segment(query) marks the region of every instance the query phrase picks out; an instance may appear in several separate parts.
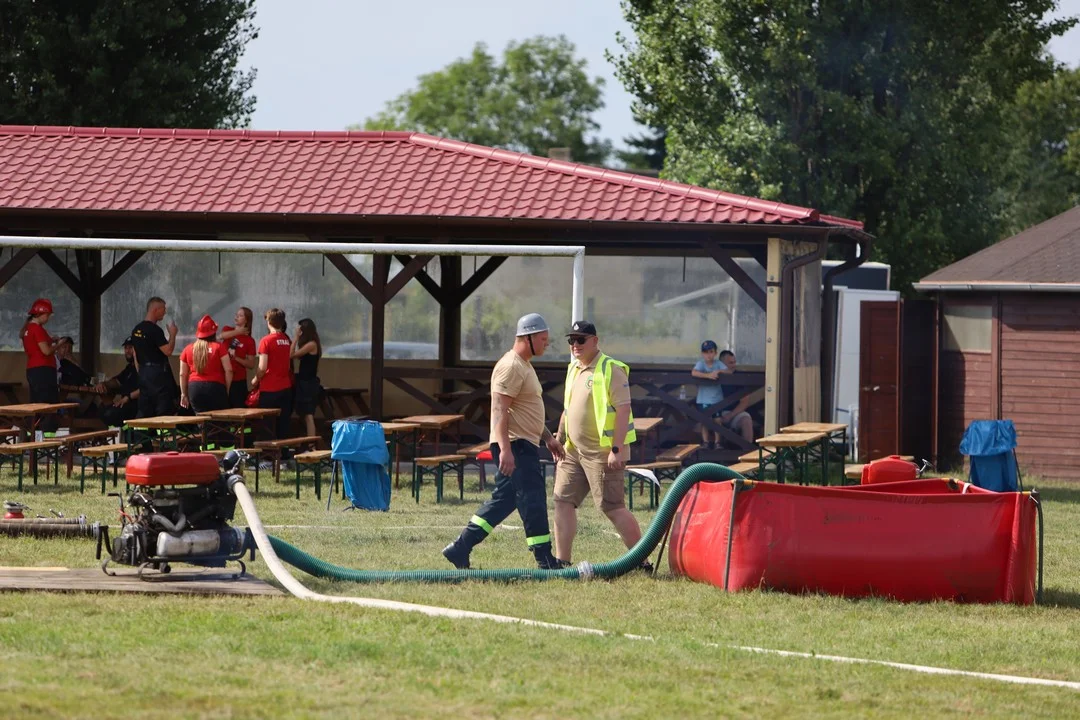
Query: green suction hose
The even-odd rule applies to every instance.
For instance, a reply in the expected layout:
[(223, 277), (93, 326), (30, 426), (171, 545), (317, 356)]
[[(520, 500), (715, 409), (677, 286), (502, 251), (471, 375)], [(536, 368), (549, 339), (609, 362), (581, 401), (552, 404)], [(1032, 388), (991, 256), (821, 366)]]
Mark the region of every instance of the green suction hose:
[(684, 470), (677, 478), (661, 503), (650, 527), (638, 543), (615, 561), (594, 566), (585, 561), (573, 567), (559, 570), (522, 569), (382, 571), (349, 569), (319, 560), (281, 539), (270, 536), (271, 545), (281, 560), (315, 577), (361, 583), (409, 582), (449, 583), (470, 580), (511, 581), (515, 580), (586, 579), (593, 577), (612, 579), (634, 570), (647, 558), (661, 541), (682, 499), (693, 486), (700, 482), (720, 482), (732, 480), (744, 480), (743, 476), (723, 465), (708, 463), (698, 463)]

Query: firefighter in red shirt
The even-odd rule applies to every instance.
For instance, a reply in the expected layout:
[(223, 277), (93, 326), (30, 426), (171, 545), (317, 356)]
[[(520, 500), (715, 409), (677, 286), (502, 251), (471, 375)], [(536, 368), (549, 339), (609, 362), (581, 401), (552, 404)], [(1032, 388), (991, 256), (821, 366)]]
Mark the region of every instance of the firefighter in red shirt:
[(255, 370), (257, 361), (256, 343), (252, 337), (253, 313), (249, 307), (240, 307), (234, 316), (235, 327), (227, 326), (222, 327), (221, 340), (227, 347), (233, 367), (233, 383), (230, 389), (230, 405), (234, 408), (241, 408), (245, 407), (248, 390), (247, 374), (249, 370)]
[(59, 393), (57, 377), (57, 364), (54, 356), (58, 341), (51, 337), (44, 327), (49, 321), (53, 313), (52, 303), (48, 299), (40, 298), (34, 301), (20, 335), (27, 358), (26, 373), (29, 390), (29, 399), (31, 403), (58, 403)]
[(204, 315), (197, 324), (196, 341), (184, 348), (180, 356), (180, 370), (181, 406), (199, 412), (228, 409), (229, 405), (229, 388), (234, 380), (227, 344), (215, 341), (218, 325), (209, 315)]
[(274, 308), (266, 312), (265, 319), (270, 334), (263, 337), (258, 346), (258, 362), (255, 376), (252, 381), (252, 389), (259, 389), (259, 408), (277, 408), (281, 411), (276, 422), (276, 438), (288, 438), (294, 399), (291, 366), (291, 340), (285, 332), (287, 325), (284, 311)]

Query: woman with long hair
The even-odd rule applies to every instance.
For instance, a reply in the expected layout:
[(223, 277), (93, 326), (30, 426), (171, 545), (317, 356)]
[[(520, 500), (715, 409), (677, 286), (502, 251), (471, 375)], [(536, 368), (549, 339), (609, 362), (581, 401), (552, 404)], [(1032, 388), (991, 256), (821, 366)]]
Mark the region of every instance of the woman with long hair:
[(235, 327), (223, 326), (221, 334), (222, 341), (227, 347), (233, 366), (233, 383), (229, 393), (230, 406), (234, 408), (244, 408), (248, 391), (247, 372), (256, 368), (257, 360), (256, 344), (252, 336), (253, 318), (252, 310), (247, 307), (240, 307), (234, 317)]
[(298, 336), (292, 343), (290, 357), (298, 360), (298, 368), (296, 373), (295, 412), (303, 418), (307, 436), (315, 436), (314, 412), (319, 400), (321, 386), (318, 374), (318, 366), (321, 355), (321, 343), (315, 323), (306, 317), (298, 322)]
[(26, 375), (29, 388), (29, 402), (34, 403), (57, 403), (59, 399), (57, 368), (55, 353), (59, 341), (53, 339), (44, 327), (49, 321), (53, 313), (52, 303), (48, 299), (38, 298), (32, 305), (20, 334), (26, 356)]
[(200, 412), (229, 408), (229, 390), (233, 380), (232, 367), (226, 344), (215, 341), (218, 328), (216, 322), (208, 315), (204, 315), (197, 325), (196, 340), (184, 348), (180, 356), (180, 373), (181, 407)]
[(276, 307), (265, 312), (265, 319), (269, 333), (260, 340), (258, 347), (258, 366), (252, 384), (252, 389), (259, 389), (259, 408), (277, 408), (281, 411), (276, 422), (275, 435), (279, 439), (288, 437), (289, 429), (293, 407), (293, 382), (290, 357), (291, 342), (285, 331), (287, 327), (285, 313)]

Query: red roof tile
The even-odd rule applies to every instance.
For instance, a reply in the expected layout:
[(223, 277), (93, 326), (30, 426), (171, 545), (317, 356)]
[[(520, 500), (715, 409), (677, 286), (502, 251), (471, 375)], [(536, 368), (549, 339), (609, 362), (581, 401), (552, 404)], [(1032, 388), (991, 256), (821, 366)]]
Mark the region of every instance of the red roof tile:
[(610, 170), (406, 132), (274, 132), (259, 131), (80, 128), (0, 125), (0, 209), (196, 213), (471, 217), (476, 218), (685, 223), (822, 224), (862, 229), (861, 222), (821, 215), (815, 210)]

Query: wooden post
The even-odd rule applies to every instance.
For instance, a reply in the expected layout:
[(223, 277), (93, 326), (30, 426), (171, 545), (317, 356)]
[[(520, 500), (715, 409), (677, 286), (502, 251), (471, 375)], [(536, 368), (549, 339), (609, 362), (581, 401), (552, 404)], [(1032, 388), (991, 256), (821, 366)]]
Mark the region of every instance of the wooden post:
[(83, 369), (93, 377), (97, 371), (100, 361), (101, 299), (102, 293), (101, 250), (76, 250), (76, 258), (82, 287), (80, 295), (80, 358)]
[(384, 408), (384, 394), (383, 390), (385, 359), (385, 325), (387, 297), (387, 290), (390, 262), (390, 256), (376, 254), (373, 258), (373, 274), (372, 283), (373, 289), (371, 323), (371, 374), (370, 409), (375, 419), (382, 420)]
[[(461, 336), (461, 310), (462, 260), (461, 256), (441, 256), (440, 260), (441, 272), (441, 284), (444, 300), (440, 305), (439, 332), (439, 353), (441, 367), (448, 368), (457, 366), (460, 360)], [(445, 378), (442, 382), (442, 392), (450, 392), (454, 390), (454, 381)]]
[(781, 323), (781, 302), (780, 283), (782, 271), (781, 238), (769, 238), (767, 256), (766, 330), (765, 367), (765, 416), (764, 435), (771, 435), (778, 432), (779, 396), (779, 350)]

